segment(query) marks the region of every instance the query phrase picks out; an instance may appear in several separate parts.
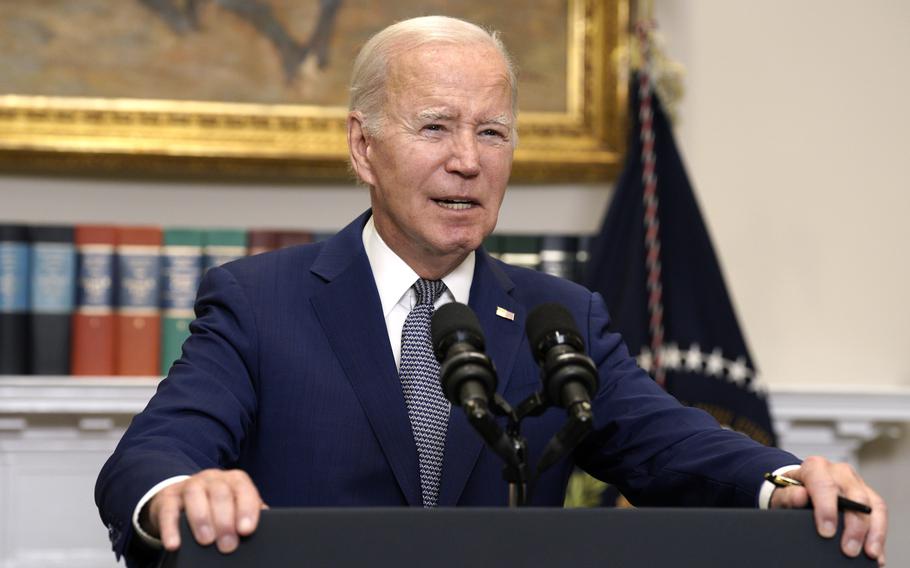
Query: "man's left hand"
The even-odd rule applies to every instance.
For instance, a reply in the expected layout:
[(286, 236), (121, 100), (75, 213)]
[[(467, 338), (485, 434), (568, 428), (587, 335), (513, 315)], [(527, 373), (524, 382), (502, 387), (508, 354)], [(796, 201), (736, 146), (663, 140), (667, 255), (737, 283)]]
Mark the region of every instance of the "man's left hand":
[(870, 558), (877, 559), (880, 566), (884, 566), (885, 558), (884, 551), (887, 529), (887, 511), (885, 501), (868, 486), (848, 463), (833, 463), (822, 457), (814, 456), (805, 460), (800, 467), (783, 474), (799, 481), (804, 485), (774, 489), (770, 503), (770, 508), (802, 508), (812, 503), (817, 530), (822, 537), (831, 538), (836, 534), (838, 515), (837, 496), (841, 495), (854, 501), (868, 505), (872, 510), (871, 514), (848, 511), (844, 511), (844, 528), (840, 546), (847, 556), (857, 557), (863, 549)]

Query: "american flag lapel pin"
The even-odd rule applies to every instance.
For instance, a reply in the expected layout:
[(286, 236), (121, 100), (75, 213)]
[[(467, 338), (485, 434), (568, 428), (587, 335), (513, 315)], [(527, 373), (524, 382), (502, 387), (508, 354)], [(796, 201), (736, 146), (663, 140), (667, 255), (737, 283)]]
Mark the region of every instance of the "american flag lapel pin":
[(496, 315), (505, 319), (512, 321), (516, 318), (514, 313), (502, 307), (497, 306), (496, 311)]

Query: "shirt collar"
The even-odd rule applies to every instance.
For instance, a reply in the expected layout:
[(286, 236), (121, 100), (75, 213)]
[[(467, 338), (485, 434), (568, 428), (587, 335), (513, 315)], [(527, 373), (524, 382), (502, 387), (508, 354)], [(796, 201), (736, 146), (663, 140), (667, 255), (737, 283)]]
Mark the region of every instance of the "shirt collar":
[[(388, 315), (394, 307), (410, 289), (419, 277), (415, 271), (409, 266), (385, 243), (376, 230), (372, 215), (365, 224), (362, 234), (363, 243), (374, 277), (379, 294), (384, 317)], [(442, 279), (454, 301), (467, 304), (469, 300), (470, 288), (472, 283), (475, 264), (475, 252), (471, 251), (464, 261)]]

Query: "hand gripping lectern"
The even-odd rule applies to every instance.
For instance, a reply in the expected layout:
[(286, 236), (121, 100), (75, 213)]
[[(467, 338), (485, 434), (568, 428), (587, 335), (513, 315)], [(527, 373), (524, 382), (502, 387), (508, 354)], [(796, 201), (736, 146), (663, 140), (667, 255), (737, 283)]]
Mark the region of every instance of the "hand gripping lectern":
[(851, 560), (840, 552), (840, 532), (833, 540), (818, 537), (810, 510), (765, 511), (748, 509), (534, 509), (407, 509), (308, 508), (264, 510), (257, 533), (243, 540), (235, 553), (224, 556), (212, 546), (200, 548), (182, 520), (182, 548), (164, 557), (161, 567), (170, 568), (337, 567), (402, 568), (413, 566), (431, 566), (435, 568), (576, 568), (735, 567), (740, 568), (874, 567), (877, 563), (864, 555)]

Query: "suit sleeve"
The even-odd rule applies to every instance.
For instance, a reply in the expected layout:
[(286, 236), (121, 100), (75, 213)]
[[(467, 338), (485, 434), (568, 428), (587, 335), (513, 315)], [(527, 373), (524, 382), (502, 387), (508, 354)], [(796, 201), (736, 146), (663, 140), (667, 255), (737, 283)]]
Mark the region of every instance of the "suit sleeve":
[(594, 476), (616, 485), (635, 506), (723, 506), (756, 507), (764, 473), (801, 460), (786, 452), (761, 445), (743, 434), (723, 429), (707, 412), (683, 406), (663, 390), (636, 364), (619, 335), (608, 331), (609, 317), (601, 295), (594, 293), (591, 298), (587, 320), (589, 352), (599, 370), (600, 386), (594, 401), (595, 430), (576, 451), (576, 463)]
[(129, 551), (127, 561), (141, 557), (143, 552), (131, 526), (131, 515), (140, 498), (159, 481), (178, 475), (191, 475), (207, 468), (230, 468), (238, 460), (244, 440), (252, 427), (257, 410), (256, 382), (258, 373), (258, 339), (255, 317), (242, 287), (228, 270), (218, 267), (208, 271), (200, 286), (195, 306), (196, 318), (190, 325), (191, 334), (184, 344), (181, 358), (177, 360), (143, 412), (135, 417), (113, 454), (101, 470), (95, 487), (95, 499), (103, 521), (107, 525), (114, 550), (118, 558)]

